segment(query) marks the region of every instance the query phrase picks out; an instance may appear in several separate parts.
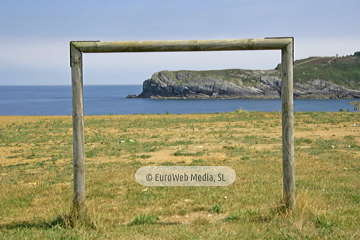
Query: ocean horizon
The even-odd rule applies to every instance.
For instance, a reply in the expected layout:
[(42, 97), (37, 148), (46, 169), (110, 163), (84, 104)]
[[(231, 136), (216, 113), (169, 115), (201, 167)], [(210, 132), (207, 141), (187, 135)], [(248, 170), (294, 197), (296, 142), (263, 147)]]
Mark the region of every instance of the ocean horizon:
[[(239, 109), (250, 111), (262, 111), (266, 112), (281, 111), (281, 99), (157, 99), (125, 98), (129, 95), (137, 95), (141, 93), (142, 89), (142, 85), (84, 85), (84, 115), (118, 115), (141, 114), (166, 114), (216, 113), (233, 112)], [(72, 94), (71, 85), (32, 85), (12, 86), (9, 85), (5, 86), (0, 86), (0, 116), (15, 115), (29, 116), (36, 115), (40, 116), (65, 115), (72, 115)], [(358, 99), (294, 99), (294, 112), (320, 111), (329, 112), (337, 112), (341, 110), (354, 112), (354, 107), (348, 103)]]

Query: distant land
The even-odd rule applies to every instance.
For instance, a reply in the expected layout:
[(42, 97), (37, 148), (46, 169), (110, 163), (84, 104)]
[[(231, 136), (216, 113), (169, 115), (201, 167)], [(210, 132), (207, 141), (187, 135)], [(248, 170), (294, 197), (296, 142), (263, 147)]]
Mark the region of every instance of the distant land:
[[(264, 99), (280, 98), (281, 94), (281, 80), (280, 75), (281, 63), (274, 70), (255, 70), (233, 69), (219, 70), (197, 71), (186, 70), (174, 71), (161, 71), (153, 74), (151, 78), (143, 82), (143, 91), (138, 95), (129, 95), (128, 98), (183, 99)], [(356, 52), (352, 55), (337, 57), (311, 57), (304, 59), (294, 61), (294, 98), (327, 99), (343, 99), (360, 98), (360, 52)]]

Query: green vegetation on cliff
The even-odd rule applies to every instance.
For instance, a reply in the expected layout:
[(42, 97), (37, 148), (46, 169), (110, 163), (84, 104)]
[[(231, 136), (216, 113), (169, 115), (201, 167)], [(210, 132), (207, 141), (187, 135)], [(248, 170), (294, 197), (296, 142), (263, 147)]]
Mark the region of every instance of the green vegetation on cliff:
[[(352, 55), (351, 56), (341, 57), (311, 57), (304, 59), (294, 61), (294, 83), (306, 83), (318, 79), (328, 81), (341, 86), (351, 89), (360, 90), (360, 57)], [(262, 75), (275, 76), (280, 77), (280, 72), (281, 66), (280, 63), (275, 70), (264, 70), (260, 71), (239, 69), (214, 70), (198, 71), (183, 70), (177, 71), (165, 71), (176, 80), (177, 78), (177, 84), (184, 84), (194, 80), (201, 80), (209, 78), (216, 79), (221, 79), (233, 83), (238, 86), (254, 86), (258, 84)], [(179, 75), (188, 75), (191, 74), (191, 78), (187, 77), (179, 77)]]
[(312, 80), (319, 79), (329, 81), (335, 84), (343, 86), (352, 89), (360, 90), (360, 57), (350, 56), (346, 57), (312, 57), (305, 59), (295, 61), (294, 68), (294, 81), (297, 82), (305, 83)]
[(169, 71), (163, 71), (170, 77), (177, 80), (176, 84), (188, 84), (189, 82), (200, 81), (208, 79), (221, 79), (225, 81), (230, 82), (238, 86), (252, 86), (260, 82), (260, 78), (262, 75), (275, 76), (279, 76), (280, 72), (277, 70), (255, 70), (233, 69), (226, 69), (224, 70), (211, 70), (197, 71), (191, 70)]

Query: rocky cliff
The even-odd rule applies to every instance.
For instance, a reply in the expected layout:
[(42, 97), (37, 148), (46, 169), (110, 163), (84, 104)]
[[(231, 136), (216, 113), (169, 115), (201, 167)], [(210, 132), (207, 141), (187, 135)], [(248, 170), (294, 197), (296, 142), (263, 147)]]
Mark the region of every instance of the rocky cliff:
[[(227, 70), (201, 71), (163, 71), (155, 73), (151, 78), (143, 82), (143, 90), (141, 94), (137, 96), (133, 95), (127, 97), (150, 98), (176, 98), (199, 99), (245, 99), (280, 98), (281, 94), (281, 81), (278, 70), (252, 70), (231, 69)], [(294, 81), (294, 98), (360, 98), (360, 91), (351, 89), (345, 87), (323, 79), (316, 79), (308, 81)]]

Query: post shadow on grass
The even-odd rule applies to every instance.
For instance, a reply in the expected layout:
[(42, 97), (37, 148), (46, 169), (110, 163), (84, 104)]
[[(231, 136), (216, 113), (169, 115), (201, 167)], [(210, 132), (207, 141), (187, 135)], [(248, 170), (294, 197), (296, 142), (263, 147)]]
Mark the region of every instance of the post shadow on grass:
[(12, 229), (27, 228), (48, 229), (50, 229), (56, 227), (60, 227), (66, 229), (70, 229), (79, 226), (95, 230), (96, 226), (92, 220), (88, 218), (82, 219), (82, 221), (76, 220), (73, 216), (69, 215), (59, 215), (53, 219), (49, 220), (39, 219), (40, 220), (26, 221), (18, 221), (11, 223), (5, 224), (1, 224), (0, 226), (0, 230), (3, 229), (7, 229), (11, 230)]
[(179, 222), (159, 222), (159, 217), (155, 215), (151, 215), (141, 214), (142, 215), (138, 215), (126, 226), (132, 226), (147, 225), (151, 224), (164, 225), (175, 225), (182, 224)]

